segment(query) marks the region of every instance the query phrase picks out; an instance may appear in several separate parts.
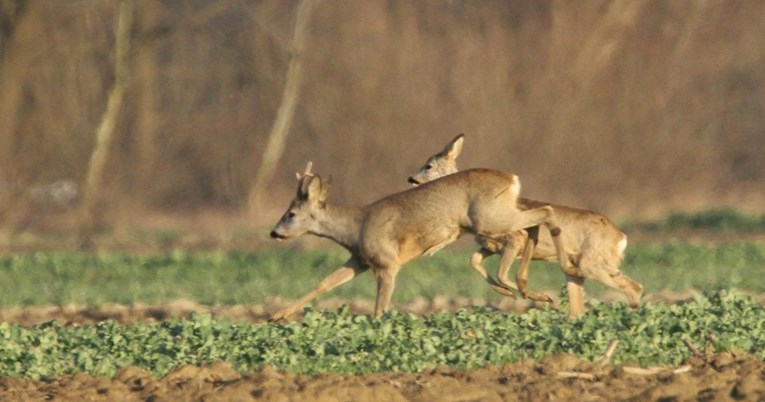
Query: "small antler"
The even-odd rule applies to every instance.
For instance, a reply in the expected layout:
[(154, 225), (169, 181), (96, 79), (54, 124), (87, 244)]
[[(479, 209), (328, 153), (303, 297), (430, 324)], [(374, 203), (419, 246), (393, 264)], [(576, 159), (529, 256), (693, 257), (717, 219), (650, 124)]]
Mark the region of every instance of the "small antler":
[(301, 180), (304, 177), (311, 176), (315, 175), (311, 172), (312, 166), (312, 161), (308, 161), (304, 172), (301, 176), (301, 174), (296, 172), (296, 174), (297, 180)]

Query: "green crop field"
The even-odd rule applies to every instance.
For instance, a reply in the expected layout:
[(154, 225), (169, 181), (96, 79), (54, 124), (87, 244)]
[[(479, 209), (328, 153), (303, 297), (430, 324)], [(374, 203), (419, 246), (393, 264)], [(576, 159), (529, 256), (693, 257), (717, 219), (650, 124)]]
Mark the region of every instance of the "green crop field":
[(646, 365), (678, 364), (692, 354), (684, 345), (685, 339), (700, 345), (713, 334), (712, 351), (733, 350), (765, 358), (765, 309), (747, 297), (723, 291), (709, 294), (680, 305), (648, 304), (633, 312), (621, 303), (600, 303), (579, 320), (570, 321), (554, 310), (536, 310), (520, 315), (484, 310), (437, 314), (425, 318), (392, 312), (378, 320), (367, 316), (354, 316), (342, 309), (337, 312), (309, 312), (303, 321), (284, 324), (237, 324), (200, 315), (153, 324), (133, 324), (122, 326), (110, 321), (81, 327), (65, 327), (52, 323), (29, 329), (0, 323), (0, 375), (41, 377), (80, 371), (111, 376), (122, 366), (143, 367), (161, 377), (177, 365), (227, 361), (240, 371), (252, 371), (267, 365), (292, 372), (314, 374), (327, 372), (357, 374), (387, 371), (413, 372), (441, 365), (461, 369), (510, 363), (525, 358), (538, 359), (551, 354), (568, 353), (591, 361), (602, 354), (610, 340), (619, 339), (622, 345), (613, 357), (613, 362)]
[[(312, 289), (322, 278), (344, 262), (349, 254), (338, 248), (326, 250), (303, 251), (285, 250), (263, 250), (255, 252), (174, 252), (152, 255), (133, 255), (111, 254), (90, 255), (65, 252), (44, 252), (8, 256), (0, 259), (0, 305), (11, 306), (76, 303), (92, 305), (107, 303), (157, 303), (186, 298), (205, 304), (260, 303), (272, 297), (295, 299)], [(628, 247), (623, 271), (644, 285), (647, 294), (663, 290), (708, 290), (733, 288), (753, 292), (765, 292), (765, 276), (761, 274), (765, 263), (765, 244), (737, 242), (719, 245), (663, 244), (638, 244)], [(469, 266), (470, 250), (445, 250), (432, 257), (421, 258), (405, 266), (398, 278), (393, 302), (407, 302), (418, 296), (430, 298), (437, 296), (483, 298), (489, 301), (500, 299)], [(530, 284), (533, 288), (557, 291), (564, 285), (563, 275), (556, 264), (532, 262), (530, 274)], [(366, 274), (326, 294), (346, 299), (360, 297), (374, 300), (375, 284), (373, 276)], [(597, 295), (608, 288), (590, 280), (585, 283), (588, 294)], [(497, 257), (492, 257), (485, 263), (490, 272), (497, 261)]]
[[(532, 310), (523, 314), (502, 312), (478, 305), (472, 309), (418, 316), (392, 311), (380, 319), (349, 313), (347, 307), (336, 311), (314, 311), (309, 307), (303, 321), (286, 323), (238, 323), (201, 314), (154, 323), (120, 324), (110, 320), (80, 327), (54, 322), (28, 327), (0, 322), (0, 376), (22, 376), (36, 378), (81, 371), (110, 376), (124, 366), (143, 367), (160, 377), (176, 366), (224, 360), (243, 372), (269, 366), (293, 372), (312, 374), (328, 372), (355, 374), (390, 371), (417, 371), (438, 366), (466, 369), (566, 353), (591, 361), (601, 355), (611, 339), (621, 342), (612, 362), (649, 366), (678, 364), (692, 354), (685, 342), (706, 346), (709, 352), (733, 350), (765, 358), (765, 308), (748, 295), (765, 292), (765, 243), (735, 239), (717, 243), (663, 242), (629, 244), (622, 271), (645, 285), (645, 294), (693, 289), (704, 293), (676, 304), (644, 302), (638, 310), (630, 310), (624, 302), (598, 302), (596, 297), (607, 289), (602, 285), (587, 280), (587, 293), (595, 296), (586, 314), (575, 320), (567, 320), (565, 312), (547, 308)], [(95, 306), (107, 303), (163, 303), (183, 298), (210, 305), (263, 303), (274, 298), (295, 299), (306, 293), (347, 258), (347, 252), (336, 247), (320, 250), (263, 249), (254, 251), (187, 252), (177, 251), (149, 255), (110, 253), (37, 252), (0, 257), (0, 307), (25, 308), (44, 305), (77, 304)], [(466, 297), (489, 302), (501, 300), (468, 265), (472, 249), (453, 248), (408, 264), (399, 276), (393, 302), (407, 302), (419, 297)], [(564, 278), (556, 264), (532, 262), (530, 287), (563, 292)], [(375, 299), (375, 280), (368, 273), (326, 294), (344, 300)], [(702, 221), (718, 232), (738, 230), (736, 225), (752, 226), (754, 221), (674, 216), (673, 229), (685, 230)], [(667, 223), (659, 223), (646, 230), (668, 231)], [(495, 256), (485, 262), (490, 271), (497, 261)]]

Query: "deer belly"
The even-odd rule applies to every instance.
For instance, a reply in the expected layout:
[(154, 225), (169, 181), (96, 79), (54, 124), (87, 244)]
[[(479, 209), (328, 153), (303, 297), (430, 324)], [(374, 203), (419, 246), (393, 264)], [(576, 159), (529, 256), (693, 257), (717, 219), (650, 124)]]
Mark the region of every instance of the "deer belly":
[(455, 226), (453, 227), (446, 227), (436, 231), (430, 232), (423, 243), (424, 246), (420, 254), (427, 255), (432, 255), (454, 241), (458, 239), (463, 232), (459, 226)]
[(431, 255), (453, 242), (460, 236), (461, 230), (457, 227), (453, 228), (441, 228), (440, 230), (417, 233), (407, 233), (399, 238), (399, 256), (398, 260), (402, 264), (423, 255)]

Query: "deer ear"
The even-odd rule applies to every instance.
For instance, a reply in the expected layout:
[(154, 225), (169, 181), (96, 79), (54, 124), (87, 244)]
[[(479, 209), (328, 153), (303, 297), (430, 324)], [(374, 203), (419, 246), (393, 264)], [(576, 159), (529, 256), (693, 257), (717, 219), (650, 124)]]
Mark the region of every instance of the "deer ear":
[(329, 189), (331, 188), (332, 178), (332, 176), (328, 176), (328, 178), (321, 183), (321, 191), (318, 200), (321, 202), (325, 202), (327, 198)]
[(307, 177), (305, 188), (306, 199), (312, 202), (323, 201), (322, 197), (323, 191), (323, 187), (321, 179), (318, 175), (313, 175)]
[(464, 134), (460, 134), (456, 137), (446, 146), (444, 150), (447, 156), (451, 159), (456, 159), (462, 151), (462, 147), (464, 139)]
[(297, 199), (305, 200), (309, 198), (309, 187), (311, 186), (311, 182), (314, 181), (314, 175), (308, 176), (301, 175), (298, 186), (297, 193)]

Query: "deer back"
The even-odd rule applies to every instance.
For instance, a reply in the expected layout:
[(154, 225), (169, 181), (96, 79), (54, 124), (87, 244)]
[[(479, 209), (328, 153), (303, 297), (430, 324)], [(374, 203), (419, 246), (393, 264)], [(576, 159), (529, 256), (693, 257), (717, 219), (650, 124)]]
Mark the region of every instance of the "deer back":
[[(400, 260), (408, 260), (424, 253), (432, 253), (456, 239), (463, 232), (474, 232), (481, 222), (495, 216), (514, 212), (520, 187), (520, 181), (516, 175), (487, 169), (469, 169), (431, 181), (423, 185), (383, 198), (367, 207), (367, 215), (362, 226), (361, 238), (363, 249), (373, 254), (387, 254), (392, 251), (385, 248), (396, 247), (401, 256)], [(380, 242), (380, 239), (391, 239), (391, 243)]]

